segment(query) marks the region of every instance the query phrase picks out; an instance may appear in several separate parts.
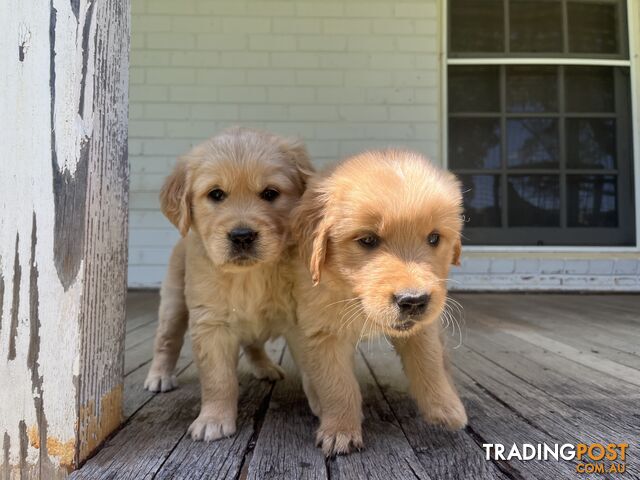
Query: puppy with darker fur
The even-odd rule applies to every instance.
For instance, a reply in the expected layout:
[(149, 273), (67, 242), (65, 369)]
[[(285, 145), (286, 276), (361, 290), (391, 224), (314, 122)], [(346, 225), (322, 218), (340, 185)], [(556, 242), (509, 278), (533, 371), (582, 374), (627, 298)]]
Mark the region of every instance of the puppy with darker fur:
[(346, 160), (331, 171), (312, 180), (294, 214), (294, 228), (304, 260), (297, 273), (296, 290), (298, 324), (285, 335), (302, 372), (303, 384), (312, 410), (320, 419), (317, 441), (326, 455), (343, 454), (362, 446), (361, 419), (361, 395), (354, 371), (354, 353), (361, 336), (387, 335), (399, 355), (410, 384), (410, 391), (426, 421), (455, 429), (463, 428), (467, 421), (465, 410), (446, 370), (440, 320), (447, 297), (446, 279), (451, 264), (458, 264), (461, 251), (462, 207), (461, 187), (454, 175), (436, 167), (419, 154), (408, 151), (387, 150), (366, 152)]
[(236, 128), (226, 131), (195, 147), (180, 159), (172, 174), (167, 178), (160, 195), (162, 211), (184, 236), (173, 249), (166, 278), (162, 285), (158, 327), (152, 364), (144, 386), (151, 391), (168, 391), (176, 386), (174, 370), (188, 324), (201, 382), (202, 397), (200, 414), (188, 429), (193, 439), (208, 441), (235, 434), (238, 396), (237, 365), (239, 349), (243, 348), (256, 376), (272, 380), (282, 378), (283, 371), (270, 361), (262, 346), (267, 340), (280, 335), (294, 320), (293, 279), (294, 247), (290, 229), (290, 213), (301, 197), (312, 167), (303, 144), (262, 131)]

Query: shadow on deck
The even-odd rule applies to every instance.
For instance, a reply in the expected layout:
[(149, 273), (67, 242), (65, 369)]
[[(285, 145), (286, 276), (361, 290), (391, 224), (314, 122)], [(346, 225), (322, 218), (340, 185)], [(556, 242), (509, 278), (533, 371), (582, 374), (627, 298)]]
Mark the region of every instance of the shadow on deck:
[(275, 384), (254, 380), (240, 359), (241, 390), (237, 433), (234, 437), (207, 444), (194, 442), (184, 433), (199, 410), (199, 386), (189, 344), (184, 347), (178, 366), (180, 389), (156, 396), (141, 389), (151, 356), (158, 300), (157, 292), (130, 292), (128, 302), (125, 368), (125, 425), (72, 478), (76, 479), (131, 478), (194, 479), (383, 478), (532, 479), (587, 478), (576, 473), (576, 461), (486, 461), (482, 443), (501, 443), (510, 448), (513, 443), (629, 443), (625, 474), (619, 478), (639, 478), (640, 459), (640, 297), (631, 295), (515, 294), (458, 294), (454, 296), (464, 307), (464, 325), (447, 330), (451, 347), (452, 371), (469, 415), (469, 427), (455, 434), (424, 424), (406, 392), (406, 382), (398, 359), (384, 340), (361, 345), (356, 365), (364, 399), (364, 451), (326, 461), (313, 442), (317, 421), (309, 411), (295, 367), (282, 341), (269, 345), (269, 354), (288, 372), (285, 380)]

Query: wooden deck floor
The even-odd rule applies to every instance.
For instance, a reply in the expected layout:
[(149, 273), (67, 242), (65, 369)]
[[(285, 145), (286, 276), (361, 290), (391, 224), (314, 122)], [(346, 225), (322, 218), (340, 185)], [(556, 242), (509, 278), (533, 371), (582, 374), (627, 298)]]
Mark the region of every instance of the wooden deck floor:
[(485, 461), (481, 444), (564, 443), (629, 443), (625, 475), (616, 477), (598, 474), (597, 478), (640, 478), (640, 295), (588, 295), (460, 294), (454, 296), (464, 307), (465, 322), (461, 330), (449, 330), (454, 376), (471, 420), (465, 431), (451, 433), (424, 424), (406, 392), (406, 383), (398, 360), (385, 342), (361, 345), (357, 366), (364, 399), (364, 438), (366, 447), (362, 452), (326, 461), (312, 443), (317, 422), (308, 409), (297, 373), (282, 342), (270, 346), (270, 355), (281, 363), (289, 376), (276, 384), (254, 380), (240, 361), (241, 391), (237, 434), (232, 438), (208, 444), (194, 442), (184, 433), (199, 409), (198, 379), (187, 344), (178, 365), (180, 389), (156, 396), (141, 389), (151, 356), (158, 298), (155, 292), (129, 294), (126, 346), (125, 415), (127, 419), (122, 429), (71, 478), (78, 479), (246, 479), (287, 479), (291, 478), (336, 479), (393, 478), (520, 479), (596, 478), (577, 474), (575, 461)]

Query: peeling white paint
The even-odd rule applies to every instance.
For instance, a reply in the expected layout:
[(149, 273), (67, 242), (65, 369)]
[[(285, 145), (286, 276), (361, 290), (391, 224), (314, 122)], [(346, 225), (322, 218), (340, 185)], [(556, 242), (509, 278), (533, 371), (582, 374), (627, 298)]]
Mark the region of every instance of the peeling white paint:
[[(8, 66), (1, 77), (0, 96), (0, 158), (2, 162), (2, 179), (12, 179), (0, 189), (0, 203), (3, 207), (0, 243), (1, 270), (7, 286), (4, 299), (1, 335), (0, 384), (13, 387), (0, 389), (0, 410), (1, 426), (11, 437), (10, 463), (18, 464), (19, 458), (19, 421), (24, 420), (28, 428), (37, 425), (31, 374), (26, 360), (29, 346), (29, 281), (32, 220), (35, 211), (37, 225), (36, 264), (38, 270), (40, 333), (39, 373), (43, 378), (44, 413), (48, 423), (48, 436), (67, 441), (75, 437), (76, 395), (73, 379), (73, 366), (78, 348), (78, 326), (79, 302), (82, 286), (78, 280), (65, 292), (58, 277), (53, 258), (54, 232), (54, 205), (51, 160), (49, 61), (49, 10), (43, 6), (15, 0), (7, 0), (0, 7), (0, 21), (5, 32), (0, 38), (0, 64)], [(65, 119), (74, 118), (79, 79), (59, 73), (56, 77), (56, 87), (61, 93), (56, 99), (56, 142), (65, 168), (74, 169), (77, 162), (77, 130)], [(22, 270), (15, 359), (7, 362), (10, 328), (13, 268), (15, 257), (16, 233), (19, 237), (19, 257)], [(56, 65), (58, 72), (76, 69), (67, 63), (75, 60), (75, 55), (62, 53), (71, 46), (71, 39), (56, 35), (57, 48)], [(31, 446), (28, 450), (28, 463), (35, 462), (40, 452)], [(59, 12), (70, 9), (70, 2), (55, 2)], [(24, 58), (21, 63), (17, 54), (19, 45), (29, 46), (23, 49)], [(64, 14), (58, 21), (69, 21)], [(82, 268), (77, 278), (82, 278)], [(12, 67), (20, 62), (20, 68)]]
[(27, 55), (30, 45), (31, 35), (29, 30), (26, 24), (20, 24), (19, 29), (19, 45), (22, 49), (22, 52), (25, 57)]
[[(55, 135), (59, 168), (61, 172), (67, 170), (73, 177), (80, 157), (81, 147), (83, 140), (91, 135), (93, 120), (92, 104), (93, 94), (92, 80), (85, 83), (90, 86), (84, 97), (84, 114), (82, 118), (78, 112), (82, 94), (83, 64), (83, 31), (90, 1), (80, 1), (79, 10), (79, 16), (77, 20), (71, 7), (72, 1), (54, 1), (54, 7), (57, 11), (56, 20), (55, 52), (56, 70), (70, 73), (66, 75), (56, 75), (55, 85), (56, 101), (54, 112)], [(93, 62), (89, 61), (87, 65), (86, 78), (90, 80), (93, 78)], [(93, 42), (88, 42), (88, 58), (93, 58)]]
[[(76, 440), (78, 421), (78, 394), (75, 383), (80, 372), (80, 320), (86, 265), (82, 261), (75, 277), (66, 291), (59, 278), (54, 256), (55, 209), (53, 183), (52, 140), (57, 154), (58, 169), (75, 175), (83, 146), (91, 137), (96, 116), (93, 110), (94, 42), (95, 22), (91, 22), (87, 54), (83, 56), (83, 30), (87, 15), (97, 15), (87, 0), (80, 0), (77, 19), (68, 0), (54, 0), (55, 16), (55, 98), (53, 104), (53, 132), (51, 126), (52, 105), (50, 79), (50, 3), (17, 0), (0, 1), (0, 66), (0, 183), (0, 271), (5, 283), (0, 323), (0, 439), (6, 432), (12, 441), (8, 459), (11, 465), (19, 464), (19, 425), (22, 420), (30, 430), (37, 426), (35, 399), (39, 396), (32, 383), (32, 373), (27, 364), (30, 338), (30, 270), (32, 226), (34, 215), (37, 227), (35, 255), (39, 301), (40, 341), (38, 372), (42, 380), (44, 414), (47, 424), (47, 436), (63, 443)], [(14, 263), (17, 252), (21, 269), (17, 332), (15, 336), (15, 359), (8, 360), (13, 293)], [(40, 451), (30, 445), (27, 452), (27, 463), (36, 464)], [(53, 466), (60, 465), (60, 457), (49, 456)], [(86, 72), (83, 76), (83, 57), (86, 61)], [(20, 241), (16, 253), (16, 235)], [(82, 116), (79, 106), (83, 97)]]

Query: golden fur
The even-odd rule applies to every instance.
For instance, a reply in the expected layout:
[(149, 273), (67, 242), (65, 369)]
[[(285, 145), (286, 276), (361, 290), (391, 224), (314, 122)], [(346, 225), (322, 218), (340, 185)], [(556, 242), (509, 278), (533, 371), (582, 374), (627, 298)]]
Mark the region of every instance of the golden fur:
[[(162, 285), (158, 327), (152, 364), (144, 386), (153, 391), (167, 391), (177, 386), (174, 371), (186, 328), (189, 323), (202, 388), (201, 412), (188, 429), (195, 440), (212, 440), (234, 434), (236, 427), (238, 384), (236, 371), (239, 349), (243, 348), (257, 378), (282, 379), (282, 370), (270, 361), (263, 348), (265, 341), (280, 334), (292, 323), (295, 309), (292, 295), (293, 281), (294, 246), (290, 230), (290, 214), (303, 192), (312, 169), (304, 145), (264, 132), (234, 127), (195, 147), (180, 159), (163, 187), (160, 195), (162, 211), (184, 236), (173, 249), (166, 278)], [(248, 229), (258, 236), (247, 250), (236, 251), (231, 234), (238, 229)], [(264, 196), (267, 190), (279, 192), (279, 196), (270, 201)], [(221, 198), (212, 196), (218, 191), (224, 192)]]
[[(434, 166), (419, 154), (407, 151), (388, 150), (367, 152), (348, 159), (331, 171), (312, 179), (299, 205), (294, 212), (294, 228), (305, 263), (298, 266), (296, 279), (297, 327), (286, 332), (288, 343), (302, 372), (303, 383), (311, 408), (321, 420), (316, 440), (327, 455), (346, 453), (362, 446), (361, 423), (361, 394), (353, 372), (355, 347), (362, 337), (385, 335), (390, 339), (400, 357), (409, 380), (411, 393), (426, 420), (455, 429), (465, 426), (467, 419), (465, 410), (446, 371), (439, 319), (446, 301), (446, 280), (450, 265), (459, 263), (462, 206), (460, 185), (453, 175)], [(429, 295), (425, 311), (409, 310), (401, 314), (399, 299), (405, 294), (411, 299)], [(427, 240), (436, 238), (439, 233), (439, 241), (431, 246)], [(367, 246), (372, 237), (377, 241), (373, 247)]]

